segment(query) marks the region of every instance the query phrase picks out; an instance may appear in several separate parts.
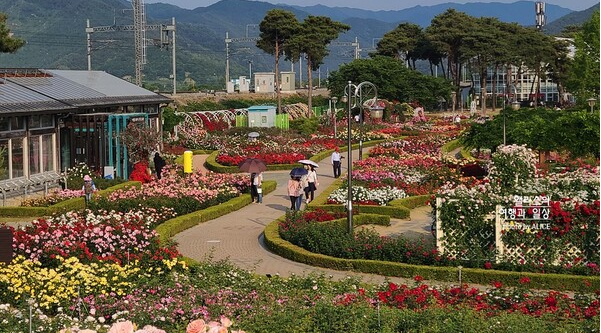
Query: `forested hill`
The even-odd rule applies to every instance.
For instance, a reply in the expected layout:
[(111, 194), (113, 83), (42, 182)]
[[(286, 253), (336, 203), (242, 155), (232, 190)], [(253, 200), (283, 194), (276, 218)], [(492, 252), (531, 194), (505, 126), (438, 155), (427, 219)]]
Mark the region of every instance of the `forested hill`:
[[(399, 11), (378, 12), (319, 6), (320, 12), (316, 12), (316, 7), (283, 7), (264, 2), (243, 0), (223, 0), (212, 5), (191, 10), (165, 4), (146, 4), (147, 24), (170, 24), (173, 16), (176, 20), (177, 28), (176, 60), (178, 81), (187, 76), (196, 81), (197, 85), (223, 87), (225, 74), (225, 35), (228, 31), (230, 38), (259, 36), (258, 25), (269, 9), (282, 8), (292, 11), (300, 21), (308, 15), (326, 15), (350, 25), (352, 29), (338, 38), (339, 42), (351, 42), (357, 37), (363, 50), (361, 57), (367, 57), (376, 40), (405, 20), (423, 25), (422, 20), (443, 13), (451, 4), (426, 7), (419, 6)], [(0, 0), (0, 9), (8, 15), (9, 29), (18, 37), (25, 39), (27, 44), (15, 54), (0, 54), (1, 67), (24, 67), (70, 69), (87, 69), (86, 19), (90, 20), (90, 26), (133, 25), (131, 5), (127, 0)], [(106, 71), (120, 77), (134, 74), (133, 32), (129, 31), (114, 32), (99, 32), (92, 34), (92, 69)], [(253, 42), (230, 43), (231, 78), (257, 71), (271, 71), (273, 67), (273, 58), (256, 48)], [(160, 36), (158, 31), (147, 30), (146, 35), (148, 61), (143, 70), (145, 82), (154, 81), (158, 86), (170, 84), (171, 64), (171, 51), (155, 45)], [(534, 20), (534, 9), (531, 1), (526, 11), (523, 1), (496, 7), (499, 3), (472, 3), (468, 5), (452, 4), (476, 17), (480, 13), (507, 17), (508, 13), (530, 12), (526, 21), (522, 14), (513, 16), (520, 24), (531, 25)], [(347, 46), (334, 46), (321, 69), (321, 77), (325, 79), (327, 72), (336, 69), (339, 64), (352, 61), (355, 48)], [(571, 13), (569, 9), (547, 4), (548, 20)], [(291, 64), (283, 61), (282, 69), (290, 70)], [(584, 14), (581, 22), (591, 15)], [(478, 10), (471, 13), (472, 7)]]

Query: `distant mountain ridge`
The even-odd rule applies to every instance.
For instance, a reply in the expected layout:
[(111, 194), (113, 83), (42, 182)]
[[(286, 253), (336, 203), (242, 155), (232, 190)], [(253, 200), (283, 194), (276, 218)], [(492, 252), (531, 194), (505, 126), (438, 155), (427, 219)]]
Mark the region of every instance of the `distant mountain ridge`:
[[(374, 46), (374, 41), (405, 21), (427, 26), (432, 18), (452, 7), (473, 16), (494, 16), (506, 21), (510, 18), (521, 25), (534, 25), (534, 2), (521, 1), (511, 4), (488, 3), (448, 4), (425, 7), (418, 6), (398, 11), (370, 11), (348, 8), (281, 6), (259, 1), (235, 0), (222, 0), (212, 5), (191, 10), (167, 4), (146, 4), (147, 24), (170, 24), (172, 16), (176, 18), (177, 30), (177, 76), (180, 83), (186, 75), (200, 84), (223, 86), (225, 74), (225, 35), (228, 31), (230, 38), (259, 36), (258, 25), (269, 10), (276, 8), (291, 10), (300, 21), (309, 15), (324, 15), (351, 25), (351, 30), (339, 37), (338, 41), (351, 42), (357, 37), (363, 50), (362, 57)], [(124, 0), (0, 0), (0, 10), (8, 14), (9, 27), (15, 35), (28, 41), (26, 46), (14, 54), (0, 54), (0, 61), (3, 67), (26, 67), (72, 69), (87, 69), (85, 22), (89, 18), (92, 26), (132, 24), (131, 4)], [(92, 69), (103, 70), (121, 77), (134, 74), (133, 33), (132, 32), (93, 33), (92, 38)], [(256, 48), (252, 42), (240, 43), (230, 43), (230, 73), (232, 78), (248, 74), (250, 65), (253, 71), (272, 71), (273, 58)], [(144, 68), (145, 81), (168, 85), (171, 68), (171, 52), (161, 51), (150, 41), (148, 45), (148, 63)], [(354, 48), (346, 46), (332, 46), (330, 55), (321, 69), (322, 77), (342, 63), (353, 60)], [(551, 23), (556, 18), (567, 14), (576, 15), (571, 10), (553, 5), (547, 5), (547, 21)], [(146, 31), (147, 39), (158, 39), (158, 31)], [(582, 22), (590, 17), (590, 14), (574, 17)], [(282, 69), (289, 70), (291, 65), (284, 62)]]
[[(512, 3), (501, 3), (493, 2), (489, 3), (471, 2), (467, 4), (447, 3), (429, 6), (424, 6), (418, 5), (413, 7), (400, 10), (380, 11), (372, 11), (352, 8), (340, 7), (329, 7), (321, 5), (311, 6), (292, 6), (313, 15), (319, 15), (328, 16), (333, 19), (341, 21), (351, 18), (369, 18), (391, 23), (397, 23), (406, 21), (417, 24), (423, 27), (428, 26), (433, 18), (437, 15), (451, 8), (475, 17), (496, 17), (500, 20), (506, 22), (515, 22), (525, 26), (531, 25), (535, 25), (535, 17), (534, 2), (528, 1), (519, 1)], [(570, 9), (555, 5), (550, 4), (546, 4), (546, 10), (547, 22), (551, 22), (572, 12)]]

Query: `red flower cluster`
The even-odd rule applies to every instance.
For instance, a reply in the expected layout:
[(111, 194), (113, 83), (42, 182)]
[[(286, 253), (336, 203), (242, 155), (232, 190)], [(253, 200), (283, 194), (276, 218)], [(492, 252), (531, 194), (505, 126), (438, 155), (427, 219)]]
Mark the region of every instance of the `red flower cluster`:
[[(412, 288), (405, 285), (389, 284), (388, 289), (377, 293), (377, 299), (382, 303), (395, 308), (421, 310), (431, 307), (458, 308), (462, 307), (484, 312), (490, 316), (516, 312), (538, 317), (544, 314), (550, 314), (562, 319), (567, 318), (582, 320), (592, 318), (599, 315), (599, 302), (598, 295), (592, 300), (580, 300), (572, 299), (568, 295), (553, 291), (538, 295), (529, 291), (504, 289), (500, 282), (494, 282), (494, 289), (484, 291), (474, 288), (470, 288), (466, 285), (439, 290), (421, 283), (421, 276), (415, 276), (417, 286)], [(530, 279), (522, 278), (523, 284), (528, 283)], [(356, 300), (352, 297), (346, 297), (345, 301)]]
[(274, 153), (272, 154), (264, 153), (262, 154), (250, 154), (243, 156), (239, 155), (235, 156), (223, 155), (220, 154), (216, 159), (217, 162), (223, 165), (230, 166), (234, 166), (238, 165), (248, 158), (255, 158), (264, 160), (268, 165), (275, 164), (295, 164), (298, 160), (305, 159), (305, 155), (296, 153), (280, 153), (278, 154)]
[(143, 183), (147, 183), (151, 181), (152, 179), (148, 171), (148, 163), (146, 162), (139, 162), (134, 165), (134, 167), (132, 172), (130, 175), (129, 180), (134, 181), (139, 181)]

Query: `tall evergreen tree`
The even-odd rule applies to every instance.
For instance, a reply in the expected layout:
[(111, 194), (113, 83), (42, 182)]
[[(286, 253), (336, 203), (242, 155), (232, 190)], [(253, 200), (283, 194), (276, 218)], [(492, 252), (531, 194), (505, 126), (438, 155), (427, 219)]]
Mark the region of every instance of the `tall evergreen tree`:
[(569, 71), (569, 79), (567, 85), (570, 90), (576, 97), (579, 104), (583, 105), (587, 98), (599, 98), (600, 90), (600, 15), (598, 9), (592, 16), (590, 20), (585, 23), (581, 31), (576, 33), (574, 42), (576, 49), (573, 63)]
[(8, 28), (6, 24), (7, 19), (7, 15), (3, 13), (0, 13), (0, 53), (13, 53), (23, 46), (25, 42), (21, 39), (13, 37)]
[(256, 44), (257, 47), (269, 54), (274, 55), (275, 61), (275, 86), (277, 97), (277, 112), (281, 114), (281, 91), (279, 73), (279, 59), (284, 53), (285, 47), (290, 38), (298, 32), (300, 25), (295, 16), (292, 12), (279, 9), (272, 9), (266, 13), (266, 15), (259, 25), (260, 37)]
[(286, 46), (286, 53), (293, 59), (297, 59), (304, 55), (306, 62), (308, 85), (308, 106), (310, 111), (312, 108), (312, 93), (313, 87), (312, 76), (312, 72), (318, 70), (324, 59), (329, 53), (327, 46), (333, 40), (337, 38), (341, 32), (350, 30), (350, 26), (339, 22), (333, 21), (331, 18), (323, 16), (308, 16), (301, 24), (297, 34), (291, 37)]

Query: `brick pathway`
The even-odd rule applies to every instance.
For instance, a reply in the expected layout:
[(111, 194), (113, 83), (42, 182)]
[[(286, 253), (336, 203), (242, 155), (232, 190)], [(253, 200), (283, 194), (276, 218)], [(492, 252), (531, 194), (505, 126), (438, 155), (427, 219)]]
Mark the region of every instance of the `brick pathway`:
[[(311, 273), (323, 274), (336, 279), (342, 279), (348, 276), (361, 276), (364, 282), (381, 283), (388, 279), (384, 276), (326, 269), (311, 266), (291, 261), (269, 252), (264, 246), (262, 232), (267, 224), (283, 215), (290, 204), (286, 191), (286, 184), (289, 178), (288, 171), (268, 171), (264, 173), (264, 180), (275, 180), (278, 184), (277, 189), (273, 192), (264, 196), (262, 204), (252, 204), (223, 216), (196, 226), (177, 235), (173, 238), (178, 244), (179, 251), (185, 256), (198, 260), (209, 258), (216, 260), (227, 259), (241, 268), (253, 271), (258, 274), (266, 274), (288, 276), (293, 274), (300, 275)], [(412, 221), (402, 220), (392, 220), (392, 227), (378, 227), (381, 234), (395, 234), (404, 233), (412, 236), (429, 235), (430, 218), (428, 208), (412, 212)], [(328, 158), (319, 163), (318, 174), (320, 185), (316, 194), (320, 193), (333, 182), (332, 169)], [(395, 278), (389, 278), (388, 280), (400, 283), (409, 283), (407, 279)], [(357, 151), (353, 151), (353, 157), (357, 158)], [(343, 175), (347, 167), (343, 164)]]

